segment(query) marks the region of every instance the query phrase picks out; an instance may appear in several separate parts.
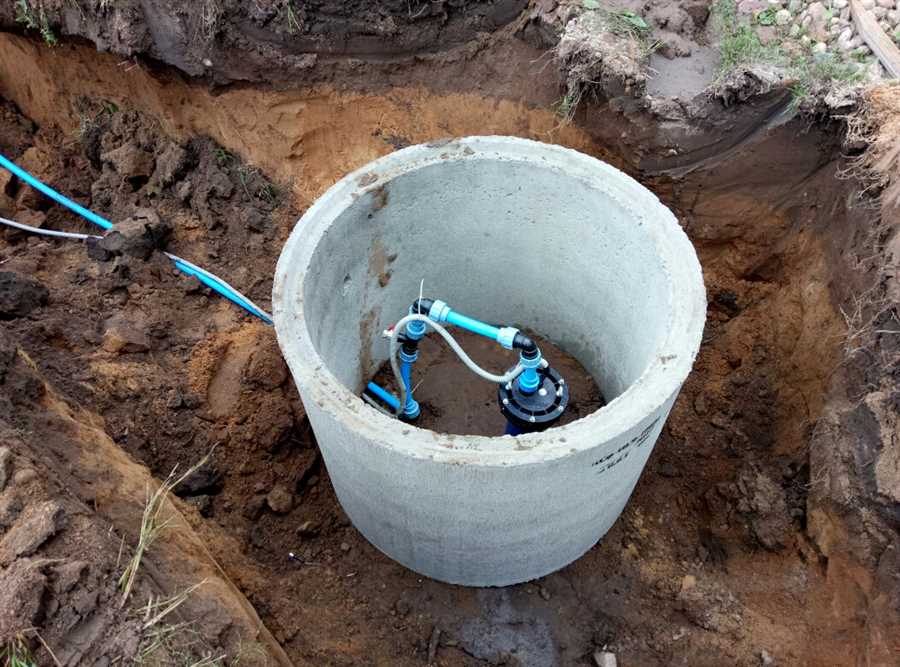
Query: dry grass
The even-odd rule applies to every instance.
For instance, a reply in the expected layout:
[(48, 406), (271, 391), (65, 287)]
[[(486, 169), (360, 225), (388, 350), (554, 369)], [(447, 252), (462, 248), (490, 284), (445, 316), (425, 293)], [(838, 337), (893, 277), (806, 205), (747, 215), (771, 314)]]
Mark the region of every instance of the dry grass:
[(33, 655), (27, 639), (28, 635), (35, 637), (46, 651), (53, 665), (61, 667), (61, 664), (50, 647), (44, 640), (36, 628), (28, 628), (17, 633), (0, 644), (0, 667), (37, 667), (37, 662)]
[(875, 285), (861, 294), (851, 296), (852, 304), (848, 307), (840, 307), (847, 329), (847, 333), (844, 340), (844, 349), (845, 357), (849, 358), (864, 350), (871, 350), (876, 337), (880, 335), (900, 335), (900, 330), (883, 328), (886, 314), (888, 321), (900, 325), (896, 314), (892, 310), (893, 304), (889, 304), (879, 285)]
[(162, 514), (170, 492), (208, 461), (212, 453), (211, 452), (180, 476), (176, 478), (177, 466), (152, 494), (148, 488), (146, 501), (139, 534), (138, 543), (133, 554), (119, 580), (119, 586), (122, 590), (122, 598), (120, 606), (124, 606), (130, 595), (144, 555), (160, 535), (164, 531), (171, 525), (172, 517), (163, 517)]
[(864, 142), (868, 147), (862, 155), (853, 159), (845, 175), (859, 179), (868, 185), (867, 192), (880, 191), (881, 205), (895, 208), (900, 202), (900, 85), (887, 85), (865, 91), (858, 112), (847, 117), (847, 137), (850, 142)]
[(168, 598), (155, 598), (151, 595), (146, 605), (142, 608), (143, 614), (143, 628), (148, 629), (158, 624), (170, 614), (183, 604), (194, 591), (205, 584), (207, 580), (204, 580)]

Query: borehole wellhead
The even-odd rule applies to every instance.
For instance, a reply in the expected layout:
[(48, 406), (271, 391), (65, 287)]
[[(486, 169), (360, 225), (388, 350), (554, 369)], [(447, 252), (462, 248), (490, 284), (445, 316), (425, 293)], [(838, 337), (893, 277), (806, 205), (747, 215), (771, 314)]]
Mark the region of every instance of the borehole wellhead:
[[(498, 382), (498, 406), (506, 421), (506, 435), (514, 435), (545, 430), (557, 423), (564, 413), (569, 401), (569, 389), (559, 372), (551, 368), (534, 341), (514, 327), (492, 325), (454, 310), (445, 301), (419, 298), (409, 308), (408, 315), (419, 317), (407, 321), (404, 328), (399, 323), (384, 333), (387, 337), (396, 339), (399, 343), (400, 374), (395, 379), (401, 390), (402, 399), (398, 399), (372, 381), (367, 384), (365, 392), (372, 398), (380, 400), (393, 409), (399, 418), (413, 422), (420, 416), (420, 406), (413, 396), (412, 369), (419, 356), (418, 345), (427, 332), (428, 322), (458, 327), (492, 340), (507, 349), (518, 349), (520, 353), (518, 365), (509, 370)], [(469, 362), (466, 355), (459, 355), (477, 375), (493, 379)], [(444, 336), (455, 350), (460, 349), (451, 334), (444, 332)]]

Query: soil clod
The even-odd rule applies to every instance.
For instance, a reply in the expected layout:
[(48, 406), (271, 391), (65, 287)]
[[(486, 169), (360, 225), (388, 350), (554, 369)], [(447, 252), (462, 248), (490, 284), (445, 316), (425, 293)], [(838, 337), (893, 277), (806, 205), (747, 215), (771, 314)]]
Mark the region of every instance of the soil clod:
[(49, 297), (49, 292), (43, 284), (32, 277), (11, 271), (0, 271), (0, 320), (26, 317), (37, 308), (46, 304)]

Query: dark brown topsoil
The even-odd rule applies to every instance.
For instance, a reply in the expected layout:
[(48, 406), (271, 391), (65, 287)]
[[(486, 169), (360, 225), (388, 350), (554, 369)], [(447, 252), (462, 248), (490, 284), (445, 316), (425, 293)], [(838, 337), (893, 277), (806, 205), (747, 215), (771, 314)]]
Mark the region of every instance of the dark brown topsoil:
[(527, 0), (253, 0), (221, 0), (186, 3), (176, 0), (123, 1), (89, 0), (31, 0), (23, 3), (4, 3), (0, 8), (0, 28), (22, 31), (29, 22), (19, 5), (29, 8), (36, 26), (45, 25), (44, 39), (75, 36), (91, 39), (99, 50), (115, 52), (125, 57), (147, 57), (173, 66), (193, 76), (206, 76), (219, 83), (239, 81), (267, 82), (308, 80), (320, 75), (313, 66), (341, 58), (383, 63), (412, 58), (458, 46), (516, 20), (527, 4)]
[[(412, 379), (415, 397), (420, 403), (421, 413), (415, 424), (419, 427), (450, 434), (495, 436), (504, 434), (506, 421), (499, 409), (496, 385), (486, 381), (473, 374), (436, 333), (425, 337), (419, 346), (419, 358), (415, 365)], [(576, 359), (546, 339), (529, 332), (540, 348), (543, 356), (561, 375), (569, 386), (570, 398), (569, 405), (557, 424), (561, 426), (588, 415), (606, 404), (595, 381)], [(492, 341), (467, 331), (454, 329), (451, 333), (471, 358), (484, 369), (496, 374), (501, 374), (516, 364), (518, 353), (504, 349)], [(399, 391), (389, 363), (385, 362), (372, 380), (398, 397)]]

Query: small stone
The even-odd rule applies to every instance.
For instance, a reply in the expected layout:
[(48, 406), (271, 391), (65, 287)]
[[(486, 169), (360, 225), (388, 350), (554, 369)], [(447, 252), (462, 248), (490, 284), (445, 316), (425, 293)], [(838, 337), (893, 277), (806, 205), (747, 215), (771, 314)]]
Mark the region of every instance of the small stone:
[(762, 11), (766, 9), (767, 3), (760, 0), (741, 0), (737, 5), (737, 13), (748, 16), (755, 16)]
[(187, 201), (190, 197), (192, 193), (192, 185), (190, 181), (185, 180), (179, 183), (175, 186), (175, 194), (178, 199), (183, 203)]
[(183, 406), (184, 402), (183, 396), (180, 391), (176, 389), (172, 389), (169, 393), (166, 402), (166, 407), (170, 409), (175, 410)]
[(894, 9), (895, 4), (894, 0), (875, 0), (875, 5), (876, 3), (877, 8), (888, 9)]
[(134, 143), (126, 143), (113, 150), (106, 152), (101, 155), (102, 160), (112, 165), (116, 172), (126, 179), (134, 180), (139, 184), (142, 179), (145, 183), (154, 171), (155, 163), (153, 155), (143, 150)]
[(883, 79), (885, 75), (884, 69), (880, 63), (876, 59), (866, 67), (866, 76), (869, 81), (877, 83)]
[(842, 51), (850, 51), (853, 47), (850, 42), (853, 38), (853, 33), (851, 29), (847, 29), (842, 32), (838, 38), (837, 43), (837, 47)]
[(540, 586), (538, 591), (541, 598), (545, 600), (545, 601), (549, 601), (551, 599), (551, 595), (549, 591), (543, 586)]
[(760, 664), (764, 667), (770, 667), (774, 665), (775, 661), (769, 652), (764, 649), (760, 650)]
[(130, 321), (122, 314), (118, 314), (106, 321), (106, 329), (103, 335), (101, 346), (105, 351), (115, 354), (127, 354), (145, 352), (149, 350), (150, 344), (149, 338), (144, 332), (141, 326)]
[(208, 517), (212, 515), (212, 497), (208, 495), (200, 495), (187, 498), (187, 502), (195, 507), (201, 516)]
[(18, 558), (31, 555), (45, 542), (62, 528), (64, 516), (63, 506), (54, 501), (47, 501), (39, 504), (32, 505), (25, 509), (14, 525), (5, 533), (0, 541), (0, 568), (4, 568)]
[(596, 667), (617, 667), (617, 659), (614, 653), (607, 651), (596, 651), (593, 656)]
[(102, 248), (112, 254), (117, 255), (125, 254), (139, 259), (146, 260), (152, 255), (153, 251), (158, 249), (163, 250), (172, 231), (172, 227), (158, 216), (155, 212), (149, 209), (139, 209), (130, 217), (116, 224), (114, 228), (108, 231), (99, 243)]
[(17, 221), (30, 226), (40, 228), (44, 228), (46, 223), (46, 218), (47, 216), (45, 212), (27, 209), (17, 212), (15, 215)]
[(291, 510), (293, 506), (293, 495), (283, 484), (277, 483), (270, 491), (266, 497), (267, 504), (274, 513), (281, 514), (285, 514)]
[(876, 19), (883, 19), (886, 15), (887, 11), (884, 7), (878, 6), (872, 10), (872, 14), (874, 15)]
[(790, 29), (789, 32), (789, 36), (793, 38), (797, 38), (800, 34), (801, 28), (798, 24), (793, 24)]
[(411, 605), (406, 601), (400, 598), (395, 604), (395, 611), (399, 617), (404, 618), (410, 614), (411, 610)]
[(756, 30), (758, 39), (762, 45), (767, 45), (773, 42), (777, 39), (777, 34), (776, 29), (772, 26), (759, 26)]
[(223, 475), (212, 461), (207, 461), (191, 474), (184, 479), (179, 485), (174, 488), (175, 494), (184, 498), (203, 495), (215, 495), (222, 491), (223, 483)]
[(0, 493), (4, 490), (9, 479), (12, 465), (12, 451), (6, 446), (0, 448)]
[(832, 0), (832, 8), (834, 9), (841, 10), (848, 7), (848, 0)]
[(810, 19), (808, 27), (811, 37), (818, 41), (824, 41), (829, 15), (828, 11), (821, 2), (812, 2), (808, 8), (808, 15)]
[(826, 53), (827, 49), (827, 45), (823, 42), (818, 42), (812, 46), (812, 50), (813, 54), (819, 54), (821, 55)]
[(251, 520), (256, 520), (261, 516), (266, 505), (266, 497), (261, 495), (256, 495), (249, 499), (244, 506), (241, 512), (244, 517)]
[(346, 542), (342, 542), (340, 545), (340, 550), (345, 553), (349, 552), (351, 550), (351, 546), (350, 544)]
[(307, 520), (300, 524), (300, 525), (297, 529), (298, 534), (304, 537), (313, 537), (318, 535), (320, 529), (318, 524), (315, 521)]
[(786, 9), (782, 9), (775, 13), (775, 21), (776, 25), (780, 26), (784, 26), (791, 22), (792, 16), (790, 11)]
[(102, 239), (90, 237), (85, 242), (86, 251), (89, 258), (101, 262), (109, 261), (114, 255), (104, 248), (101, 244)]
[(874, 8), (875, 4), (875, 0), (861, 0), (861, 4), (863, 8), (867, 10), (871, 10)]
[(154, 180), (164, 187), (173, 183), (183, 173), (188, 161), (188, 154), (186, 150), (174, 142), (167, 145), (157, 159), (154, 175)]
[(15, 473), (12, 480), (14, 485), (19, 486), (24, 486), (37, 478), (37, 474), (33, 468), (23, 468)]

